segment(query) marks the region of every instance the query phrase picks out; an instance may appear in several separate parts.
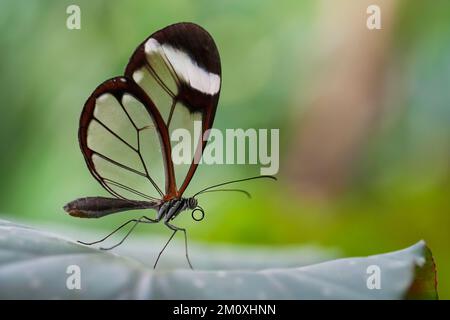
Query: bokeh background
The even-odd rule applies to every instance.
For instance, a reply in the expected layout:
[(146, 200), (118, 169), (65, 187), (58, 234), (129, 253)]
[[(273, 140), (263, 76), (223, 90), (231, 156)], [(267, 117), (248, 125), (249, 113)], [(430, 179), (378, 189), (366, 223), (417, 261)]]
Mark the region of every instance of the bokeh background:
[[(244, 187), (255, 195), (250, 201), (238, 194), (208, 194), (199, 199), (206, 212), (206, 219), (196, 224), (187, 214), (181, 221), (189, 230), (189, 239), (212, 243), (270, 244), (276, 248), (289, 244), (316, 244), (339, 249), (344, 256), (367, 255), (404, 248), (424, 238), (432, 249), (437, 263), (440, 298), (450, 298), (450, 76), (450, 2), (434, 0), (432, 4), (420, 0), (286, 1), (252, 0), (200, 1), (22, 1), (0, 0), (0, 90), (1, 104), (0, 127), (0, 218), (31, 224), (69, 226), (81, 229), (101, 229), (101, 235), (137, 213), (126, 213), (97, 220), (82, 220), (67, 216), (61, 208), (66, 202), (87, 195), (107, 195), (88, 172), (77, 142), (78, 119), (85, 100), (97, 85), (106, 79), (121, 74), (134, 48), (151, 33), (174, 22), (189, 21), (202, 25), (213, 35), (222, 56), (223, 87), (215, 122), (215, 128), (280, 128), (280, 163), (279, 181), (247, 182)], [(258, 174), (259, 166), (224, 165), (199, 167), (190, 191), (218, 182)], [(366, 29), (367, 8), (371, 3), (381, 6), (382, 30)], [(81, 7), (81, 30), (68, 30), (66, 9), (72, 3)], [(167, 232), (162, 226), (138, 228), (136, 236)]]

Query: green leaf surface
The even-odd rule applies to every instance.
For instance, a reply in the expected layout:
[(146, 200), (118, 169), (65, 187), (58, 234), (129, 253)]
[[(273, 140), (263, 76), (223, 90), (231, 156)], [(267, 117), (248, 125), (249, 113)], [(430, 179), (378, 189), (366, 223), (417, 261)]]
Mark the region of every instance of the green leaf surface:
[[(340, 259), (304, 266), (313, 260), (311, 248), (280, 250), (247, 248), (235, 249), (228, 247), (203, 246), (195, 245), (190, 258), (195, 256), (196, 270), (174, 268), (170, 258), (155, 271), (149, 266), (159, 249), (133, 244), (133, 250), (122, 250), (120, 255), (80, 245), (72, 241), (33, 229), (0, 220), (0, 298), (5, 299), (404, 299), (437, 299), (435, 266), (430, 251), (422, 241), (404, 250), (369, 257)], [(69, 265), (78, 265), (81, 271), (81, 289), (67, 289), (66, 282), (70, 274), (65, 273)], [(379, 266), (381, 289), (368, 289), (367, 282), (371, 275), (369, 266)], [(184, 253), (177, 248), (176, 254), (184, 257)], [(325, 250), (319, 256), (318, 260), (327, 255)], [(239, 269), (231, 269), (234, 260)]]

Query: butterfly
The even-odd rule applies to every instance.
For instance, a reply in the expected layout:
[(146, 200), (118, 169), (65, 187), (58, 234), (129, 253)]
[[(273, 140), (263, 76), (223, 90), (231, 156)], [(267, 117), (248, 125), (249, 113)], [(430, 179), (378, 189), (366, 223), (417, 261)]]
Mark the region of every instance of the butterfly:
[[(250, 196), (247, 191), (239, 189), (218, 189), (218, 187), (236, 182), (262, 178), (276, 179), (272, 176), (259, 176), (225, 182), (204, 188), (190, 197), (184, 197), (184, 193), (195, 173), (207, 142), (208, 132), (212, 128), (221, 89), (221, 64), (218, 50), (211, 35), (204, 28), (192, 23), (177, 23), (164, 28), (152, 34), (137, 47), (126, 66), (124, 75), (107, 80), (98, 86), (86, 101), (80, 118), (78, 136), (80, 147), (88, 168), (93, 176), (113, 197), (86, 197), (77, 199), (65, 205), (64, 210), (72, 216), (83, 218), (99, 218), (111, 214), (136, 209), (154, 209), (157, 213), (154, 218), (145, 216), (127, 221), (105, 237), (95, 242), (79, 242), (88, 246), (102, 242), (127, 225), (133, 224), (121, 242), (104, 250), (112, 249), (123, 243), (139, 223), (153, 224), (162, 221), (173, 233), (160, 252), (154, 264), (155, 268), (162, 253), (178, 231), (184, 232), (186, 259), (192, 269), (188, 253), (186, 229), (174, 225), (173, 221), (182, 211), (191, 210), (193, 219), (200, 222), (204, 216), (204, 210), (199, 205), (196, 197), (202, 193), (220, 191), (238, 191)], [(191, 161), (187, 165), (174, 160), (170, 137), (181, 128), (192, 132), (196, 121), (201, 122), (201, 131), (194, 143)]]

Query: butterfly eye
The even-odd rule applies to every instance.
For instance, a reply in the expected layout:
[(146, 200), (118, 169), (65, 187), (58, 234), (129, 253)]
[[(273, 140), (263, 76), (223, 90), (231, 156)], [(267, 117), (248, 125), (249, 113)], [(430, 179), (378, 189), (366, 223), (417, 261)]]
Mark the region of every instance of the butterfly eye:
[(200, 221), (204, 219), (204, 215), (205, 215), (203, 208), (202, 209), (199, 205), (198, 207), (194, 209), (191, 213), (193, 220), (198, 221)]
[(188, 201), (188, 206), (190, 209), (194, 209), (196, 208), (198, 203), (197, 200), (198, 199), (193, 198), (189, 198)]

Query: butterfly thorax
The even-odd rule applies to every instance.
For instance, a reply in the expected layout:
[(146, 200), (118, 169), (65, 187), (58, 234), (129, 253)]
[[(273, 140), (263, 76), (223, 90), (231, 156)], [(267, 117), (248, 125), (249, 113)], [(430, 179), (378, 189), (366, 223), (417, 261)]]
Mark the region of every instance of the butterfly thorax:
[(157, 219), (158, 220), (164, 219), (165, 221), (169, 221), (174, 219), (180, 213), (185, 210), (190, 209), (195, 209), (197, 206), (197, 199), (193, 198), (177, 198), (166, 201), (162, 204), (158, 210)]

